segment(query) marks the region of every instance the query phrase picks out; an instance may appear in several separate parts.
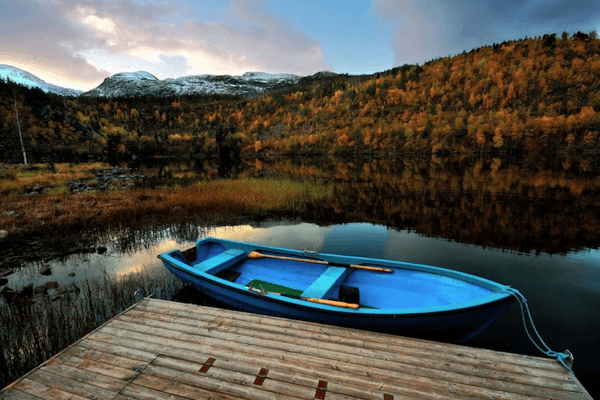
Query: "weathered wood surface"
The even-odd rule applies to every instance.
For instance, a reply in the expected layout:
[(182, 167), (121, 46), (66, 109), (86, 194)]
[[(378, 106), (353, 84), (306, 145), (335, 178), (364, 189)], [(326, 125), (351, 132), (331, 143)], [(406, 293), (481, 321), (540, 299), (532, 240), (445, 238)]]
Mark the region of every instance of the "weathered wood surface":
[(0, 399), (203, 399), (387, 399), (592, 399), (577, 379), (554, 360), (492, 351), (250, 314), (150, 299), (145, 299), (0, 392)]

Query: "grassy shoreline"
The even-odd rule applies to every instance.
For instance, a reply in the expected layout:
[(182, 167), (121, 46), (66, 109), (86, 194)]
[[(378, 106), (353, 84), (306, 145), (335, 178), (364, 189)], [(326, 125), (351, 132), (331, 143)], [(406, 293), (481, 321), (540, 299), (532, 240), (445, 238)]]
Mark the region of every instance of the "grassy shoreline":
[[(187, 187), (134, 188), (126, 190), (94, 191), (83, 193), (70, 193), (63, 189), (73, 177), (87, 174), (80, 167), (59, 165), (56, 169), (61, 172), (55, 174), (46, 170), (40, 170), (39, 177), (19, 172), (12, 174), (13, 178), (0, 179), (0, 192), (12, 194), (0, 197), (0, 230), (6, 231), (8, 236), (23, 236), (61, 231), (81, 231), (88, 227), (98, 227), (113, 228), (122, 226), (139, 227), (156, 222), (177, 223), (192, 219), (212, 220), (218, 215), (260, 216), (266, 213), (295, 212), (303, 209), (312, 202), (325, 200), (333, 194), (332, 186), (321, 186), (288, 179), (268, 179), (246, 178), (197, 182)], [(57, 178), (53, 183), (58, 192), (34, 196), (22, 195), (23, 189), (43, 182), (48, 185), (48, 176)], [(95, 169), (99, 164), (92, 164)], [(87, 165), (87, 170), (94, 169)]]

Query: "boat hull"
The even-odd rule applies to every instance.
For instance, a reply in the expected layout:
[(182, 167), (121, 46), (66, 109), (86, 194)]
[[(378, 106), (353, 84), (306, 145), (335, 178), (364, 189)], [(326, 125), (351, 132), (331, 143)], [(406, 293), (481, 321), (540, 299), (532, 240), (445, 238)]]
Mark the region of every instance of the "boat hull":
[[(459, 277), (485, 286), (492, 293), (480, 301), (469, 301), (454, 305), (411, 308), (406, 307), (377, 309), (366, 308), (352, 309), (312, 303), (301, 299), (284, 297), (277, 294), (267, 293), (262, 294), (248, 289), (245, 284), (236, 283), (197, 269), (180, 260), (170, 252), (159, 256), (167, 268), (182, 281), (208, 296), (233, 308), (253, 313), (288, 318), (415, 337), (455, 342), (464, 342), (476, 336), (496, 320), (511, 305), (513, 298), (503, 285), (466, 274), (432, 267), (382, 260), (353, 259), (343, 258), (346, 262), (375, 264), (395, 268), (397, 272), (410, 267), (419, 271), (423, 268), (432, 269), (436, 274), (445, 273), (455, 278)], [(197, 243), (198, 249), (209, 244), (217, 243), (227, 249), (235, 248), (244, 252), (241, 260), (234, 263), (233, 268), (239, 263), (243, 263), (247, 254), (254, 250), (297, 256), (299, 252), (288, 250), (208, 238)], [(319, 258), (337, 257), (333, 255), (325, 255), (320, 254)]]

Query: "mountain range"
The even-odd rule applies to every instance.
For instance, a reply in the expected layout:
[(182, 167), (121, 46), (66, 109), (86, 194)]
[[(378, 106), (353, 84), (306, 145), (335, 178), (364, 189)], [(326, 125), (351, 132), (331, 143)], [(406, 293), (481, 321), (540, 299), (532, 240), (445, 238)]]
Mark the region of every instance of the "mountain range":
[(106, 97), (176, 96), (183, 95), (233, 95), (248, 96), (257, 95), (269, 90), (280, 88), (298, 83), (302, 77), (291, 74), (272, 74), (260, 72), (248, 72), (240, 76), (220, 75), (201, 75), (161, 80), (149, 73), (144, 71), (119, 73), (105, 79), (98, 87), (86, 92), (61, 87), (47, 83), (31, 73), (9, 65), (0, 64), (0, 79), (8, 80), (32, 88), (38, 88), (47, 93), (52, 93), (63, 96)]

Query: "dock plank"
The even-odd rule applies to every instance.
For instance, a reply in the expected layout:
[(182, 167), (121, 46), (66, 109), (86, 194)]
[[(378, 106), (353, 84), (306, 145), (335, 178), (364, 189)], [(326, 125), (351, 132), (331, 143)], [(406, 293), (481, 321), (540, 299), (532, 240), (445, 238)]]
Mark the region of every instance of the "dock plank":
[(0, 400), (9, 399), (160, 399), (180, 400), (202, 398), (224, 399), (314, 399), (319, 394), (328, 399), (512, 399), (592, 399), (575, 377), (555, 360), (474, 348), (285, 319), (151, 299), (144, 299), (0, 392)]
[[(464, 385), (471, 388), (482, 388), (519, 393), (530, 396), (538, 396), (543, 392), (556, 396), (560, 394), (567, 397), (566, 393), (553, 393), (550, 388), (541, 388), (533, 384), (521, 384), (504, 380), (488, 379), (452, 370), (452, 364), (440, 365), (435, 368), (422, 365), (419, 357), (407, 361), (398, 359), (393, 353), (386, 354), (384, 360), (381, 354), (358, 348), (343, 348), (336, 344), (325, 346), (320, 343), (311, 343), (309, 339), (301, 344), (277, 341), (277, 337), (264, 337), (225, 333), (213, 330), (205, 337), (200, 329), (197, 334), (191, 333), (184, 327), (173, 322), (168, 324), (169, 328), (153, 320), (143, 319), (150, 324), (135, 322), (123, 321), (124, 317), (113, 323), (113, 329), (132, 335), (138, 333), (148, 336), (152, 335), (156, 337), (181, 340), (187, 344), (208, 340), (215, 346), (230, 346), (236, 342), (238, 351), (242, 351), (247, 346), (258, 349), (262, 349), (263, 353), (276, 352), (286, 354), (299, 354), (316, 364), (321, 359), (334, 360), (351, 365), (358, 369), (392, 370), (436, 381), (448, 381)], [(473, 395), (466, 391), (463, 395)], [(573, 390), (573, 387), (569, 388), (565, 385), (567, 390)]]
[[(403, 347), (386, 344), (371, 343), (363, 341), (346, 342), (342, 336), (337, 335), (333, 337), (329, 334), (325, 337), (304, 335), (302, 339), (302, 345), (318, 348), (324, 343), (335, 343), (335, 346), (329, 346), (337, 351), (346, 352), (352, 349), (356, 355), (375, 357), (380, 357), (391, 353), (394, 359), (409, 362), (413, 365), (429, 366), (433, 358), (439, 362), (443, 357), (442, 367), (462, 373), (467, 373), (489, 378), (526, 383), (530, 383), (536, 379), (541, 386), (562, 386), (572, 381), (562, 373), (534, 368), (518, 366), (504, 362), (493, 362), (462, 357), (441, 355), (436, 357), (433, 352), (413, 351), (406, 351)], [(189, 324), (185, 332), (193, 332), (199, 335), (210, 335), (215, 331), (247, 335), (250, 331), (247, 324), (239, 324), (233, 321), (229, 324), (220, 324), (218, 328), (204, 327), (200, 324)], [(186, 324), (186, 318), (165, 317), (161, 314), (153, 314), (145, 313), (141, 315), (133, 312), (119, 320), (133, 323), (139, 315), (140, 319), (139, 323), (152, 325), (152, 321), (167, 321), (178, 324)], [(297, 332), (273, 331), (266, 332), (253, 329), (252, 333), (255, 338), (259, 337), (269, 340), (277, 340), (294, 339)]]
[[(330, 336), (338, 339), (342, 337), (346, 340), (358, 340), (364, 343), (390, 345), (394, 344), (405, 349), (413, 349), (443, 356), (453, 356), (464, 357), (468, 359), (484, 359), (494, 363), (505, 362), (516, 365), (535, 366), (550, 370), (557, 371), (562, 375), (563, 367), (551, 359), (527, 356), (483, 349), (476, 349), (463, 346), (452, 346), (425, 340), (395, 336), (376, 334), (360, 330), (350, 329), (345, 329), (343, 335), (338, 334), (338, 328), (327, 325), (313, 324), (306, 322), (267, 317), (260, 315), (208, 308), (200, 315), (193, 317), (199, 321), (209, 321), (212, 327), (217, 327), (226, 324), (230, 319), (244, 323), (255, 324), (257, 330), (264, 330), (270, 327), (284, 327), (286, 335), (292, 335), (296, 332), (303, 335), (309, 332), (322, 335), (318, 339), (323, 340)], [(183, 317), (190, 317), (190, 311), (186, 308), (186, 304), (171, 302), (164, 302), (164, 304), (141, 304), (135, 309)]]
[(49, 398), (61, 400), (85, 400), (90, 398), (78, 396), (72, 393), (67, 392), (56, 387), (51, 385), (45, 384), (40, 381), (29, 379), (25, 379), (23, 383), (22, 389), (24, 392), (24, 394), (31, 395), (31, 397), (22, 397), (25, 398), (44, 399)]

